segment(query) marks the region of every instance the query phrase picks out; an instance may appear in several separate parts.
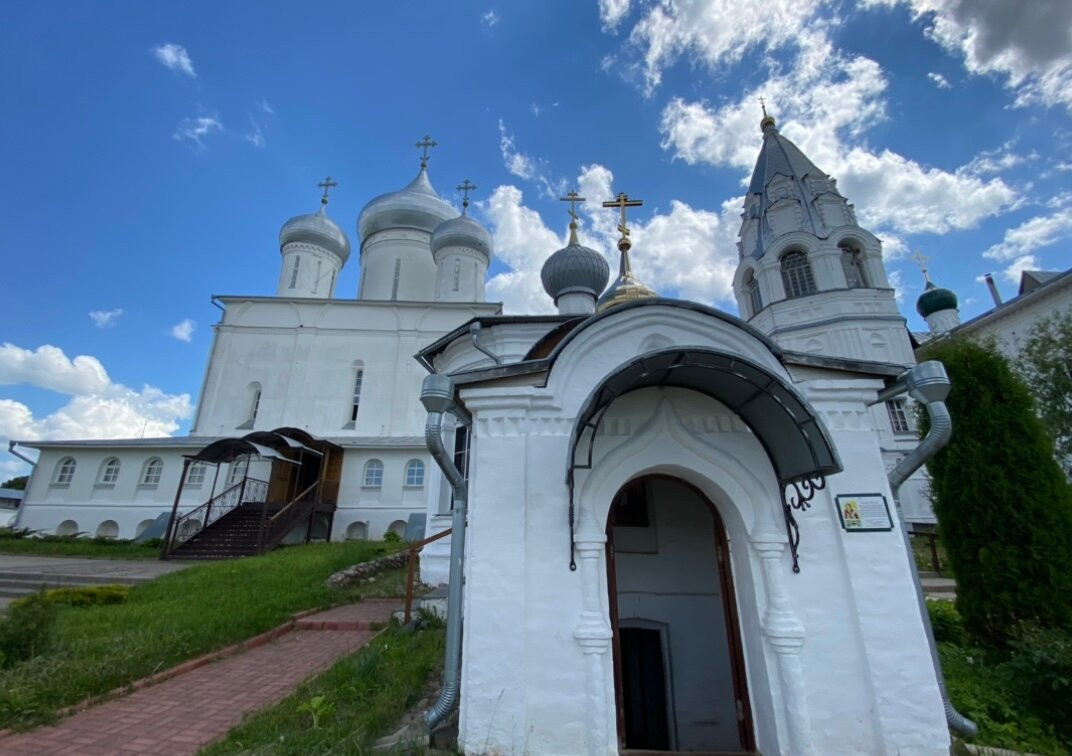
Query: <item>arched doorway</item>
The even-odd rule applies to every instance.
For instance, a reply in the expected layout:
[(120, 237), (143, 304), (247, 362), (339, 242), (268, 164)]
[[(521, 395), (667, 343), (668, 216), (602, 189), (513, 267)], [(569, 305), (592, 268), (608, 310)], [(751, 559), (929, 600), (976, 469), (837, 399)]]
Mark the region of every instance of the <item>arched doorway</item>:
[(611, 621), (614, 638), (615, 683), (620, 747), (627, 750), (751, 752), (756, 748), (725, 530), (716, 508), (702, 493), (680, 479), (664, 476), (648, 476), (628, 482), (616, 495), (607, 518), (607, 558)]

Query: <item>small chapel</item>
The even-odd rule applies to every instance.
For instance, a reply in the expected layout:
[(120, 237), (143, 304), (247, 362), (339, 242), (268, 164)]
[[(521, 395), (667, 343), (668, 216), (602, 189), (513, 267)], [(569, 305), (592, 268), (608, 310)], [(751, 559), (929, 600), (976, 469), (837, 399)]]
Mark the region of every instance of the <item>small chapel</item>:
[[(422, 582), (448, 586), (443, 690), (424, 719), (432, 731), (456, 721), (461, 753), (604, 754), (664, 752), (796, 754), (948, 754), (951, 729), (973, 727), (948, 702), (905, 525), (931, 518), (921, 466), (949, 438), (948, 380), (940, 363), (917, 363), (883, 263), (881, 241), (862, 227), (834, 179), (816, 167), (764, 112), (761, 146), (743, 206), (734, 289), (739, 316), (699, 303), (660, 296), (633, 273), (629, 214), (643, 202), (624, 192), (598, 200), (619, 219), (615, 277), (605, 253), (579, 243), (576, 192), (569, 192), (570, 237), (545, 263), (540, 277), (556, 315), (506, 315), (483, 295), (493, 249), (491, 234), (468, 214), (468, 180), (461, 214), (435, 192), (428, 176), (428, 137), (417, 177), (403, 189), (370, 200), (359, 217), (361, 284), (355, 300), (336, 296), (335, 281), (351, 250), (341, 228), (321, 210), (288, 220), (280, 234), (281, 270), (277, 295), (217, 297), (222, 311), (191, 434), (178, 439), (24, 443), (40, 452), (22, 515), (22, 526), (62, 529), (106, 519), (125, 537), (162, 523), (176, 548), (191, 548), (214, 526), (204, 504), (222, 520), (246, 504), (281, 499), (289, 518), (264, 538), (375, 538), (420, 523), (418, 538), (451, 531), (421, 553)], [(931, 430), (921, 442), (910, 422), (914, 402), (931, 417)]]

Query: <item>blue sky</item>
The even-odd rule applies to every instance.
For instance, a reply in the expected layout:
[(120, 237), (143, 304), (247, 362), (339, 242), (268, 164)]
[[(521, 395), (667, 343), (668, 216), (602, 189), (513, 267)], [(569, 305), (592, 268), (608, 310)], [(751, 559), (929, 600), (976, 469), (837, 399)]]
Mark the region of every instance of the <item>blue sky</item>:
[[(1060, 0), (872, 0), (863, 3), (810, 0), (655, 2), (604, 0), (597, 2), (317, 3), (40, 3), (9, 6), (0, 25), (0, 78), (5, 94), (0, 121), (0, 218), (7, 271), (0, 366), (0, 439), (159, 435), (187, 430), (218, 315), (209, 294), (273, 294), (279, 270), (277, 230), (288, 217), (317, 208), (317, 182), (328, 173), (340, 181), (328, 209), (356, 244), (355, 219), (368, 199), (407, 184), (418, 168), (416, 141), (426, 133), (439, 140), (429, 170), (439, 193), (457, 203), (454, 187), (468, 176), (478, 185), (474, 214), (493, 230), (497, 255), (488, 292), (513, 312), (547, 311), (551, 305), (538, 283), (539, 265), (563, 241), (568, 219), (557, 195), (576, 186), (591, 200), (582, 212), (582, 239), (611, 254), (614, 219), (597, 202), (621, 190), (646, 201), (635, 217), (633, 262), (640, 276), (663, 294), (697, 299), (736, 312), (730, 289), (742, 186), (760, 145), (758, 96), (764, 95), (783, 132), (838, 181), (865, 226), (881, 237), (910, 327), (924, 328), (912, 306), (924, 282), (907, 253), (922, 249), (936, 281), (957, 290), (965, 319), (990, 307), (980, 276), (992, 271), (1008, 297), (1022, 268), (1066, 269), (1072, 226), (1072, 3)], [(336, 296), (354, 297), (360, 272), (356, 253), (341, 275)], [(0, 462), (0, 476), (21, 469), (14, 459)]]

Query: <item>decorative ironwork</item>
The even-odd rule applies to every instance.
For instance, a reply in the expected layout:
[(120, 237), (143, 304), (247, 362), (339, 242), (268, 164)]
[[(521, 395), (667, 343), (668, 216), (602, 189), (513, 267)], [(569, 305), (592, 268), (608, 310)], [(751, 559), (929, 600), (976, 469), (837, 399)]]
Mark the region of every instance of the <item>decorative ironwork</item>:
[(191, 538), (203, 529), (245, 502), (257, 503), (265, 501), (268, 493), (268, 483), (259, 479), (247, 478), (227, 489), (198, 507), (176, 518), (169, 550), (172, 550)]
[(798, 551), (800, 540), (799, 527), (792, 510), (805, 511), (810, 508), (810, 503), (818, 491), (823, 490), (826, 485), (825, 477), (821, 475), (812, 478), (782, 483), (782, 503), (787, 535), (791, 553), (794, 573), (800, 574)]

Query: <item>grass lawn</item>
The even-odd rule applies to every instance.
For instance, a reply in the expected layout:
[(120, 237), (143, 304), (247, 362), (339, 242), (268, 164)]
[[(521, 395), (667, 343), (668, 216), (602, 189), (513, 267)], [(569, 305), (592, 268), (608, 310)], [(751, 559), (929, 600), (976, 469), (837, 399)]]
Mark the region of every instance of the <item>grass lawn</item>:
[(293, 613), (364, 596), (400, 595), (404, 584), (404, 569), (381, 574), (376, 581), (341, 591), (327, 588), (323, 581), (336, 570), (393, 551), (397, 547), (369, 541), (287, 547), (263, 556), (198, 565), (131, 587), (127, 603), (102, 606), (60, 608), (52, 645), (45, 654), (0, 671), (0, 727), (37, 725), (53, 717), (56, 710), (270, 629), (287, 620)]
[(365, 647), (304, 684), (276, 706), (252, 715), (229, 733), (226, 739), (202, 751), (204, 756), (219, 756), (223, 754), (291, 754), (298, 756), (365, 754), (376, 739), (389, 733), (405, 712), (424, 696), (431, 673), (442, 664), (445, 631), (439, 626), (405, 634), (396, 626)]
[(117, 559), (151, 559), (159, 557), (160, 545), (151, 546), (126, 540), (65, 536), (28, 537), (28, 531), (0, 527), (0, 553), (41, 556), (95, 557)]

